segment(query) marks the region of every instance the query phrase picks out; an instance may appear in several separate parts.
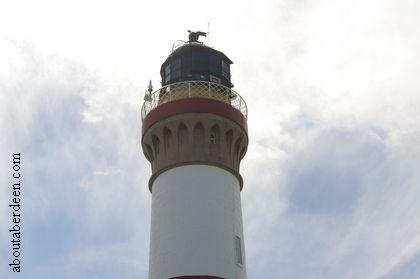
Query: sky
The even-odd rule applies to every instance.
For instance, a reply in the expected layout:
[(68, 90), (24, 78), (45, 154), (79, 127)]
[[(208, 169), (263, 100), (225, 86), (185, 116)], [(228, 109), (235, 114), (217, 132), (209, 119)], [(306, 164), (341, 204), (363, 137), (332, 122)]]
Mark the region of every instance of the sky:
[[(140, 150), (140, 109), (149, 79), (159, 89), (159, 68), (176, 40), (185, 40), (189, 29), (206, 31), (210, 21), (209, 45), (225, 53), (234, 62), (231, 71), (235, 90), (247, 101), (250, 145), (240, 168), (243, 177), (242, 204), (248, 278), (420, 278), (420, 23), (420, 3), (414, 0), (339, 0), (215, 1), (200, 3), (193, 1), (18, 1), (0, 1), (0, 278), (123, 278), (147, 278), (151, 195), (146, 186), (152, 169)], [(7, 263), (12, 259), (10, 238), (11, 212), (12, 154), (18, 152), (22, 155), (22, 273), (14, 275)]]

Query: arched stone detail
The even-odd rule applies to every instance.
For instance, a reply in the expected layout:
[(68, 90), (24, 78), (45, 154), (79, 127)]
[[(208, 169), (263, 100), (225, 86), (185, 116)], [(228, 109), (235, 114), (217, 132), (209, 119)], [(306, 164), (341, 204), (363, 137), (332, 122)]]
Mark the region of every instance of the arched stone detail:
[(233, 141), (233, 131), (234, 130), (230, 129), (225, 133), (225, 138), (226, 154), (227, 154), (230, 161), (231, 163), (232, 161), (232, 149)]
[(159, 156), (160, 150), (160, 141), (158, 136), (154, 135), (152, 135), (152, 142), (153, 148), (153, 152), (156, 158)]
[[(189, 113), (168, 118), (153, 125), (148, 130), (143, 136), (142, 141), (143, 148), (152, 162), (152, 176), (149, 183), (155, 179), (159, 173), (169, 169), (180, 165), (197, 164), (206, 164), (216, 166), (224, 169), (233, 173), (242, 184), (242, 179), (239, 173), (240, 161), (246, 153), (248, 141), (248, 137), (246, 131), (241, 126), (230, 120), (213, 114)], [(215, 140), (210, 139), (212, 134)]]
[(214, 124), (210, 129), (209, 134), (209, 141), (210, 145), (217, 146), (220, 144), (220, 129), (218, 124)]
[(236, 139), (233, 154), (233, 164), (234, 166), (239, 168), (239, 161), (240, 161), (239, 157), (242, 141), (242, 137), (240, 136)]
[(178, 153), (182, 153), (188, 146), (188, 137), (189, 139), (188, 133), (188, 129), (186, 125), (182, 122), (178, 125), (177, 134), (177, 141)]
[(172, 143), (172, 134), (171, 130), (167, 127), (164, 127), (163, 130), (163, 143), (165, 154), (168, 154), (169, 149), (170, 150)]
[(240, 152), (239, 159), (239, 160), (243, 160), (242, 159), (245, 155), (247, 150), (247, 146), (243, 146)]
[(217, 123), (213, 125), (212, 125), (209, 131), (208, 139), (208, 143), (210, 156), (211, 156), (215, 157), (222, 161), (223, 151), (222, 149), (221, 151), (221, 138), (220, 134), (221, 134), (219, 125)]
[(193, 134), (193, 140), (194, 148), (200, 150), (204, 147), (205, 141), (205, 132), (203, 124), (201, 122), (197, 122), (194, 127)]
[(158, 165), (158, 161), (160, 161), (160, 141), (158, 137), (154, 133), (151, 137), (152, 148), (154, 156), (154, 159), (152, 163), (152, 168), (157, 166)]
[(146, 150), (145, 148), (146, 153), (145, 151), (146, 158), (150, 161), (148, 162), (153, 163), (154, 160), (153, 151), (150, 145), (149, 144), (145, 144)]

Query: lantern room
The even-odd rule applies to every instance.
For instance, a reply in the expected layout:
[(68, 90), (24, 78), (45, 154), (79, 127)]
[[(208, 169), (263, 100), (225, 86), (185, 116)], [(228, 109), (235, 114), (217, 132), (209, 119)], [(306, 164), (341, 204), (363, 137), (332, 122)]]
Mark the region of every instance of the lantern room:
[(231, 82), (230, 66), (233, 62), (223, 53), (205, 45), (197, 40), (200, 35), (205, 36), (206, 33), (200, 32), (190, 32), (189, 41), (174, 49), (172, 52), (161, 66), (160, 74), (162, 79), (162, 86), (178, 82), (187, 81), (207, 81), (221, 84), (232, 89), (233, 85)]

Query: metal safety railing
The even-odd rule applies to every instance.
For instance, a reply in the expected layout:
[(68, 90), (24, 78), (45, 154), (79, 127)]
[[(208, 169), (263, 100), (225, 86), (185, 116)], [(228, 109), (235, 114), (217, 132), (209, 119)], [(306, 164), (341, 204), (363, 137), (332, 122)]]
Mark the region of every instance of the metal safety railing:
[(217, 83), (205, 81), (185, 81), (167, 85), (149, 94), (146, 94), (145, 99), (141, 111), (141, 116), (142, 120), (153, 110), (162, 104), (182, 99), (191, 98), (208, 98), (226, 103), (241, 112), (244, 117), (247, 118), (247, 107), (245, 102), (239, 94), (230, 88)]

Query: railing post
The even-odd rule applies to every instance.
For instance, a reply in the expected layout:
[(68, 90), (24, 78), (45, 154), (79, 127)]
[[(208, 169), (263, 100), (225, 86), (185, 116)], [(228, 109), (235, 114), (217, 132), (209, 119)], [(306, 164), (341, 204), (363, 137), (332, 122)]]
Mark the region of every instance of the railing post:
[(210, 83), (211, 82), (207, 82), (208, 84), (208, 93), (210, 99), (211, 96)]
[(169, 97), (169, 101), (171, 101), (172, 97), (171, 90), (170, 89), (172, 88), (169, 87), (169, 93), (168, 91)]
[(191, 95), (191, 82), (188, 82), (188, 96), (190, 99)]

